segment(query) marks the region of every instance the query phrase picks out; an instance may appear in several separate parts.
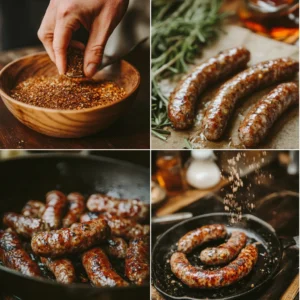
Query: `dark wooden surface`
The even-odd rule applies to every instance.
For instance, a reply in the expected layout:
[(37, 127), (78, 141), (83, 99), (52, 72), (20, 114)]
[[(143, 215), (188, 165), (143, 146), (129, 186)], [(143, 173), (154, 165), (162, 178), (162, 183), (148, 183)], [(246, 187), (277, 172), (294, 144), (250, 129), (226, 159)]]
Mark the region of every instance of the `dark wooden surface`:
[[(0, 148), (3, 149), (150, 149), (150, 64), (149, 60), (150, 56), (149, 49), (140, 48), (125, 59), (131, 63), (138, 69), (141, 74), (141, 84), (138, 96), (133, 106), (125, 116), (106, 130), (95, 135), (78, 139), (61, 139), (49, 137), (36, 132), (17, 121), (7, 109), (2, 101), (0, 101)], [(27, 54), (41, 51), (40, 47), (35, 48), (23, 49), (0, 53), (0, 68), (11, 61)]]
[[(247, 187), (251, 183), (252, 188), (251, 190), (255, 196), (253, 201), (256, 205), (256, 209), (252, 213), (272, 225), (276, 231), (277, 235), (283, 237), (290, 237), (299, 236), (299, 197), (298, 193), (299, 189), (299, 179), (298, 175), (291, 176), (287, 174), (286, 167), (282, 167), (276, 160), (268, 166), (263, 168), (261, 172), (255, 172), (248, 176), (243, 180), (245, 189), (240, 189), (236, 198), (246, 199), (247, 195)], [(293, 296), (289, 289), (291, 285), (299, 289), (298, 281), (294, 280), (299, 273), (299, 249), (292, 247), (284, 250), (280, 269), (274, 278), (259, 291), (251, 294), (247, 297), (242, 297), (241, 300), (285, 300), (283, 299), (295, 300), (299, 299), (299, 293)], [(231, 190), (229, 186), (218, 192), (184, 208), (179, 212), (192, 212), (194, 216), (215, 212), (224, 212), (223, 200), (226, 193)], [(154, 244), (158, 236), (170, 227), (170, 225), (152, 228), (152, 244)], [(272, 178), (269, 178), (268, 174), (272, 174)], [(260, 184), (256, 185), (258, 180), (260, 180)]]

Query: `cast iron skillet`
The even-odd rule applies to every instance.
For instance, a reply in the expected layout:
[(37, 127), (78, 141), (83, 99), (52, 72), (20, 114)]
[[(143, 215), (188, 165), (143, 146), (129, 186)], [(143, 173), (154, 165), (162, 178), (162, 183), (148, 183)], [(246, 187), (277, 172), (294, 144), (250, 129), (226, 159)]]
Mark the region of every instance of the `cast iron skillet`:
[[(238, 298), (260, 288), (264, 284), (273, 277), (280, 264), (283, 250), (281, 243), (277, 236), (275, 231), (269, 224), (258, 218), (252, 215), (243, 215), (241, 223), (229, 226), (229, 214), (225, 213), (212, 213), (198, 216), (182, 222), (172, 227), (161, 236), (159, 238), (154, 246), (152, 254), (152, 277), (155, 287), (163, 294), (173, 299), (189, 299), (196, 300), (219, 299), (225, 300)], [(189, 288), (180, 282), (171, 271), (169, 261), (170, 256), (177, 248), (176, 244), (181, 237), (187, 232), (202, 226), (216, 223), (225, 224), (229, 233), (235, 230), (244, 231), (248, 237), (248, 243), (257, 243), (257, 247), (259, 251), (258, 260), (253, 270), (245, 278), (231, 286), (219, 289), (208, 290), (200, 289), (193, 289)], [(199, 258), (200, 251), (208, 246), (220, 244), (220, 241), (214, 243), (206, 244), (198, 248), (187, 256), (190, 262), (194, 265), (201, 265)]]
[[(110, 193), (117, 196), (138, 198), (148, 202), (150, 198), (150, 190), (149, 186), (150, 178), (148, 169), (124, 162), (107, 158), (66, 154), (42, 154), (0, 162), (0, 214), (10, 211), (19, 212), (28, 199), (44, 199), (46, 192), (54, 189), (58, 189), (66, 193), (77, 191), (87, 195), (96, 192)], [(0, 292), (17, 295), (24, 300), (50, 300), (64, 299), (111, 300), (124, 298), (140, 300), (149, 298), (149, 286), (120, 288), (95, 288), (84, 284), (64, 285), (45, 279), (34, 279), (23, 275), (13, 270), (0, 266)]]

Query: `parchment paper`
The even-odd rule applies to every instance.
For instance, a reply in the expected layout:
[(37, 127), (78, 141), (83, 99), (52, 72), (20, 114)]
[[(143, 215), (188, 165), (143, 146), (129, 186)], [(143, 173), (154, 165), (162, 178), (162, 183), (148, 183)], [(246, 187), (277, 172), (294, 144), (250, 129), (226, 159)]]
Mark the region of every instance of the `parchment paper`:
[[(187, 146), (183, 139), (186, 137), (194, 148), (228, 149), (242, 148), (238, 136), (238, 130), (240, 123), (253, 104), (277, 85), (275, 85), (255, 93), (249, 97), (243, 98), (237, 104), (235, 111), (231, 117), (224, 135), (220, 141), (214, 142), (203, 141), (200, 137), (200, 128), (204, 110), (220, 84), (218, 84), (199, 97), (198, 112), (195, 124), (192, 129), (183, 131), (175, 131), (170, 127), (166, 127), (171, 133), (166, 142), (152, 135), (152, 149), (181, 149)], [(298, 47), (273, 40), (256, 34), (244, 28), (231, 25), (224, 28), (226, 33), (219, 38), (214, 44), (205, 48), (200, 58), (195, 60), (196, 65), (217, 54), (222, 50), (238, 46), (245, 46), (251, 53), (251, 59), (248, 65), (252, 65), (265, 60), (283, 57), (290, 57), (297, 60), (299, 59), (299, 54)], [(287, 111), (274, 125), (265, 141), (257, 146), (258, 149), (299, 149), (299, 107), (295, 106)], [(163, 80), (160, 85), (164, 94), (168, 96), (182, 76), (176, 77), (172, 81), (168, 80)], [(298, 77), (293, 80), (299, 81)], [(191, 68), (195, 67), (192, 64)]]

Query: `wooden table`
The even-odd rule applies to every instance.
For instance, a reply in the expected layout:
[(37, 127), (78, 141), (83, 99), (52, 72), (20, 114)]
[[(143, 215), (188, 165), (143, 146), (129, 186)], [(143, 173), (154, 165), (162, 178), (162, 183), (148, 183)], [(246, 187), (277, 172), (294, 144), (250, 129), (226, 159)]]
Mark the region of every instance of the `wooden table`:
[[(255, 196), (254, 202), (256, 207), (252, 214), (257, 216), (272, 225), (278, 235), (282, 237), (293, 237), (299, 235), (299, 193), (299, 177), (296, 175), (292, 176), (287, 174), (286, 168), (279, 165), (277, 161), (261, 169), (261, 172), (255, 172), (244, 178), (244, 188), (241, 188), (237, 194), (237, 199), (247, 199), (247, 188), (250, 183), (253, 188), (252, 192)], [(295, 300), (299, 299), (299, 284), (298, 280), (299, 272), (299, 249), (292, 247), (284, 251), (281, 265), (279, 270), (275, 277), (259, 291), (251, 294), (247, 297), (243, 297), (242, 300)], [(177, 212), (192, 212), (194, 216), (215, 212), (224, 212), (223, 200), (226, 193), (230, 192), (230, 187), (226, 186), (218, 191), (181, 209)], [(165, 225), (152, 228), (152, 244), (154, 244), (158, 236), (169, 228), (172, 225)], [(261, 185), (256, 185), (259, 179)], [(271, 178), (266, 174), (273, 174)], [(245, 210), (244, 213), (250, 213)]]
[[(95, 135), (78, 139), (62, 139), (49, 137), (36, 132), (17, 121), (7, 109), (2, 101), (0, 101), (0, 149), (95, 149), (150, 149), (150, 116), (149, 112), (150, 108), (150, 78), (149, 49), (140, 48), (133, 52), (130, 56), (125, 58), (137, 68), (141, 74), (142, 81), (139, 93), (136, 100), (127, 115), (118, 121), (105, 131)], [(8, 51), (0, 53), (0, 68), (11, 61), (25, 55), (41, 51), (42, 47), (30, 48)]]

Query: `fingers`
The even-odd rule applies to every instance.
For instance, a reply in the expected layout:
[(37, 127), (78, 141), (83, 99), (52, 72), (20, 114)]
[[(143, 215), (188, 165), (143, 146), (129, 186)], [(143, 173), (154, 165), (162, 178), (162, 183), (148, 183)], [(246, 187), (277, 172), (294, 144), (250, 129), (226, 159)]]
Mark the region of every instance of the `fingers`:
[(51, 5), (51, 2), (47, 9), (45, 15), (43, 19), (40, 27), (37, 34), (40, 40), (43, 44), (50, 58), (53, 62), (55, 62), (55, 58), (53, 48), (53, 38), (55, 25), (56, 13), (56, 8)]
[(76, 19), (74, 22), (72, 19), (68, 20), (60, 19), (56, 21), (56, 23), (54, 33), (53, 45), (53, 49), (55, 57), (55, 62), (59, 72), (59, 74), (65, 74), (67, 65), (67, 59), (66, 55), (68, 46), (72, 37), (72, 33), (77, 30), (80, 25), (79, 23), (78, 25)]

